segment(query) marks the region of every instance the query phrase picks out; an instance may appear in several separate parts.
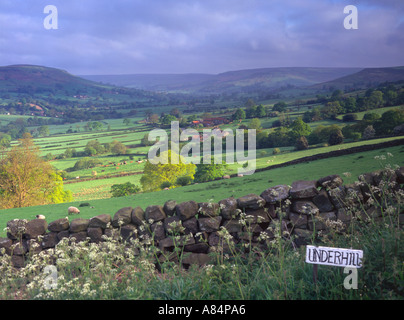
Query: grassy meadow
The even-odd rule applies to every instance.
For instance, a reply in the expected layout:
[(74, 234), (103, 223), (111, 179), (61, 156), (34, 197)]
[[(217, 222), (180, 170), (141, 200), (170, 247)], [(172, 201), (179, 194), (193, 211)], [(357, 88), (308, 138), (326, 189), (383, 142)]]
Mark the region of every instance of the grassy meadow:
[[(90, 206), (81, 208), (80, 217), (87, 218), (106, 213), (112, 215), (122, 207), (131, 206), (140, 206), (144, 209), (149, 205), (162, 205), (168, 200), (174, 199), (178, 202), (193, 200), (199, 202), (217, 202), (230, 196), (239, 197), (251, 193), (259, 194), (267, 188), (281, 184), (290, 184), (297, 180), (314, 180), (332, 174), (338, 174), (343, 178), (345, 183), (353, 183), (361, 173), (377, 171), (388, 164), (404, 166), (404, 146), (393, 147), (375, 150), (297, 164), (285, 167), (257, 172), (252, 175), (189, 185), (177, 188), (149, 193), (141, 193), (125, 197), (111, 198), (109, 192), (112, 184), (130, 182), (139, 185), (140, 175), (132, 175), (134, 176), (89, 181), (78, 183), (66, 184), (64, 189), (72, 191), (75, 196), (75, 201), (68, 203), (2, 210), (0, 212), (0, 226), (2, 230), (8, 221), (16, 218), (32, 220), (38, 214), (44, 214), (49, 222), (66, 216), (68, 207), (72, 205), (77, 207), (83, 202), (89, 202)], [(385, 155), (386, 161), (376, 160), (375, 156)], [(285, 154), (285, 162), (294, 158)], [(4, 231), (0, 230), (0, 236), (5, 236)], [(393, 157), (387, 157), (387, 153), (393, 155)], [(300, 151), (306, 155), (306, 151)]]
[[(169, 199), (183, 201), (192, 199), (198, 201), (218, 200), (231, 196), (240, 196), (250, 192), (259, 193), (270, 186), (284, 183), (289, 184), (295, 180), (315, 179), (328, 174), (350, 172), (354, 176), (377, 169), (373, 158), (380, 153), (389, 152), (396, 155), (394, 159), (398, 165), (403, 165), (403, 150), (398, 147), (361, 153), (300, 164), (256, 173), (250, 176), (228, 180), (219, 180), (207, 183), (192, 185), (154, 193), (142, 193), (122, 198), (111, 198), (111, 185), (130, 182), (140, 186), (140, 180), (149, 148), (139, 145), (145, 134), (155, 127), (143, 123), (146, 110), (140, 109), (135, 117), (130, 117), (130, 124), (124, 124), (123, 119), (106, 119), (101, 121), (103, 127), (99, 130), (86, 131), (86, 123), (82, 122), (60, 125), (49, 125), (49, 136), (35, 138), (33, 143), (40, 148), (40, 156), (51, 155), (55, 157), (63, 153), (68, 147), (82, 152), (89, 141), (96, 140), (101, 143), (107, 143), (117, 140), (128, 146), (128, 154), (121, 155), (103, 154), (94, 156), (101, 164), (93, 168), (72, 171), (73, 166), (81, 158), (55, 159), (49, 161), (55, 169), (67, 171), (64, 189), (72, 192), (74, 200), (70, 205), (78, 205), (82, 202), (90, 202), (95, 209), (83, 208), (82, 216), (88, 217), (103, 213), (113, 213), (121, 207), (138, 205), (145, 207), (149, 204), (162, 204)], [(279, 154), (273, 155), (274, 148), (260, 149), (256, 151), (256, 168), (261, 169), (281, 164), (304, 157), (357, 146), (385, 142), (399, 138), (399, 137), (386, 138), (346, 143), (333, 146), (311, 146), (307, 150), (295, 151), (293, 147), (281, 147)], [(10, 216), (17, 212), (32, 218), (40, 211), (51, 219), (65, 215), (67, 204), (5, 210), (0, 210), (0, 225), (5, 225)], [(292, 121), (314, 106), (291, 107), (287, 115)], [(308, 123), (313, 129), (319, 125), (327, 126), (335, 123), (341, 127), (347, 124), (339, 120), (326, 120)], [(263, 130), (270, 132), (277, 117), (265, 117), (260, 119)], [(224, 125), (220, 125), (220, 129), (236, 129), (241, 125), (249, 126), (250, 118)], [(235, 157), (235, 163), (228, 165), (226, 174), (236, 174), (241, 165)], [(1, 115), (0, 120), (3, 124), (15, 120), (16, 116)], [(229, 110), (218, 110), (210, 113), (214, 116), (228, 116)], [(152, 112), (169, 112), (174, 106), (162, 106)], [(381, 113), (391, 107), (373, 111)]]

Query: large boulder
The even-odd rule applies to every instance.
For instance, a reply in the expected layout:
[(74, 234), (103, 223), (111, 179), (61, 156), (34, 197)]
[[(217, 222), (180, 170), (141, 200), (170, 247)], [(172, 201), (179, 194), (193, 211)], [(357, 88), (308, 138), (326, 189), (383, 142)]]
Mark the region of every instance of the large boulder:
[(182, 224), (182, 220), (177, 216), (168, 216), (164, 221), (164, 228), (167, 234), (178, 234), (183, 233), (184, 229), (183, 225)]
[(182, 221), (187, 220), (195, 216), (198, 212), (199, 207), (197, 203), (195, 201), (191, 200), (191, 201), (184, 202), (176, 205), (176, 213), (180, 218)]
[(66, 218), (63, 218), (56, 220), (49, 223), (48, 228), (49, 231), (54, 232), (60, 232), (64, 230), (68, 230), (70, 225), (69, 220)]
[(98, 243), (102, 241), (103, 229), (100, 227), (89, 227), (87, 230), (87, 234), (90, 239), (91, 242)]
[(45, 234), (42, 240), (41, 245), (43, 249), (52, 248), (54, 248), (59, 241), (58, 234), (58, 232), (50, 232), (46, 234)]
[(264, 207), (266, 203), (264, 199), (261, 197), (255, 194), (248, 194), (248, 195), (238, 198), (237, 201), (239, 208), (246, 209), (258, 209)]
[(143, 209), (139, 206), (138, 206), (134, 208), (131, 214), (131, 221), (133, 225), (139, 226), (143, 225), (145, 221), (145, 213)]
[(291, 212), (289, 215), (289, 218), (290, 222), (294, 228), (306, 229), (307, 227), (308, 219), (307, 215), (301, 214), (299, 214)]
[(198, 204), (199, 206), (198, 212), (203, 216), (206, 217), (214, 217), (219, 215), (220, 213), (219, 203), (203, 202)]
[(145, 218), (147, 222), (151, 223), (160, 221), (165, 219), (166, 217), (166, 215), (164, 211), (162, 206), (158, 205), (151, 205), (147, 207), (145, 211)]
[(268, 203), (270, 204), (274, 204), (279, 203), (289, 197), (289, 193), (290, 187), (286, 185), (279, 185), (269, 188), (262, 192), (260, 196)]
[(295, 238), (294, 243), (299, 247), (303, 245), (305, 245), (310, 244), (312, 235), (312, 231), (305, 229), (295, 228), (294, 230), (294, 234)]
[(198, 222), (196, 218), (197, 217), (193, 217), (187, 220), (182, 221), (182, 225), (185, 229), (185, 233), (190, 233), (195, 234), (199, 232), (198, 223)]
[(75, 241), (76, 243), (86, 241), (87, 239), (87, 231), (82, 231), (78, 232), (70, 233), (69, 237), (71, 241)]
[(91, 218), (89, 224), (88, 228), (97, 228), (106, 229), (109, 223), (111, 223), (112, 220), (110, 215), (108, 214), (102, 214)]
[(231, 220), (232, 218), (236, 218), (239, 212), (238, 209), (237, 201), (234, 197), (230, 197), (219, 201), (219, 207), (221, 211), (221, 216), (224, 218), (222, 219)]
[[(9, 254), (11, 253), (12, 240), (8, 238), (0, 238), (0, 256), (2, 253), (2, 251), (4, 251), (4, 253)], [(3, 250), (1, 249), (5, 249)]]
[(17, 242), (13, 243), (12, 247), (11, 247), (13, 256), (14, 255), (18, 255), (21, 256), (26, 254), (28, 250), (27, 244), (26, 241), (22, 241), (24, 242)]
[(131, 224), (126, 224), (128, 225), (125, 225), (120, 228), (120, 234), (123, 240), (127, 241), (128, 240), (137, 237), (138, 231), (136, 226)]
[(397, 182), (400, 184), (404, 184), (404, 167), (399, 167), (401, 168), (396, 169), (395, 173), (396, 173), (397, 178)]
[(290, 196), (295, 199), (310, 198), (315, 196), (319, 193), (318, 192), (316, 185), (317, 181), (316, 181), (297, 180), (299, 181), (294, 181), (291, 186), (290, 192)]
[(260, 208), (256, 210), (247, 209), (245, 212), (247, 222), (250, 223), (260, 224), (261, 223), (267, 223), (271, 221), (271, 220), (268, 215), (267, 210), (267, 208)]
[(352, 219), (352, 213), (349, 212), (343, 208), (339, 208), (341, 209), (338, 209), (336, 215), (338, 220), (342, 221), (344, 223), (348, 224)]
[(240, 222), (240, 220), (228, 220), (223, 223), (223, 227), (230, 233), (237, 233), (242, 231), (242, 229), (243, 225)]
[(31, 240), (27, 240), (27, 247), (30, 254), (37, 254), (41, 252), (42, 250), (42, 243), (37, 239), (29, 239)]
[(309, 230), (314, 231), (323, 230), (327, 228), (326, 222), (327, 220), (336, 221), (337, 219), (336, 212), (333, 211), (331, 212), (320, 213), (314, 216), (310, 216), (308, 219), (308, 224)]
[(114, 227), (118, 227), (126, 225), (130, 223), (131, 223), (132, 218), (132, 214), (133, 208), (131, 207), (125, 207), (123, 208), (122, 208), (115, 213), (113, 218), (112, 221), (112, 226)]
[(70, 234), (69, 230), (64, 230), (57, 233), (57, 239), (60, 241), (65, 238), (68, 238)]
[(166, 235), (164, 227), (163, 222), (159, 221), (160, 222), (156, 222), (151, 225), (151, 230), (153, 237), (155, 241), (159, 241), (167, 237), (166, 236)]
[(305, 201), (299, 200), (301, 201), (294, 201), (292, 205), (292, 211), (296, 213), (301, 214), (308, 215), (317, 214), (319, 211), (318, 207), (312, 202), (310, 201)]
[[(347, 196), (345, 187), (341, 186), (333, 189), (331, 189), (328, 191), (329, 197), (331, 201), (335, 208), (340, 209), (338, 208), (343, 208), (344, 206), (345, 199)], [(362, 185), (360, 188), (361, 188), (362, 191)]]
[(230, 246), (234, 244), (236, 241), (234, 237), (232, 237), (228, 239), (224, 239), (219, 233), (220, 232), (214, 232), (210, 233), (207, 240), (208, 244), (210, 247), (208, 251), (208, 253), (216, 250), (220, 248), (219, 250), (223, 250), (224, 253), (230, 253)]
[(69, 230), (70, 230), (71, 233), (76, 233), (86, 231), (89, 225), (90, 220), (89, 219), (79, 218), (71, 221)]
[(48, 225), (45, 219), (35, 219), (30, 221), (26, 224), (25, 232), (24, 236), (28, 239), (35, 239), (39, 236), (44, 235), (47, 229)]
[(174, 215), (177, 203), (175, 200), (169, 200), (164, 203), (163, 209), (167, 216), (171, 216)]
[(313, 202), (318, 208), (320, 212), (328, 212), (334, 209), (334, 207), (330, 200), (326, 191), (325, 190), (321, 190), (317, 196), (313, 197)]
[(26, 229), (27, 220), (19, 219), (13, 219), (15, 220), (8, 221), (7, 224), (7, 237), (13, 240), (21, 239)]
[(179, 238), (175, 237), (168, 237), (163, 239), (159, 241), (159, 247), (161, 250), (172, 247), (181, 247), (192, 244), (195, 244), (195, 239), (190, 236), (186, 235), (184, 236), (180, 236)]
[(397, 175), (395, 171), (391, 170), (380, 170), (376, 172), (373, 172), (373, 181), (376, 186), (379, 186), (381, 182), (389, 182), (387, 183), (397, 182)]
[(343, 185), (343, 181), (341, 177), (338, 175), (330, 175), (319, 179), (317, 182), (317, 186), (321, 187), (325, 189), (333, 189), (339, 187)]
[(203, 232), (209, 232), (207, 233), (213, 232), (219, 230), (222, 218), (221, 216), (216, 216), (218, 217), (203, 217), (198, 219), (198, 222), (199, 230)]

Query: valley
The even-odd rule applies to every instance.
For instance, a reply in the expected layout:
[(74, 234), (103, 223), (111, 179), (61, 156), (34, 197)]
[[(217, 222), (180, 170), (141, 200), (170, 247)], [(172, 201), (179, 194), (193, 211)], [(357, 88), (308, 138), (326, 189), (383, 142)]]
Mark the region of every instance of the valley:
[[(168, 184), (170, 190), (162, 191), (164, 198), (187, 195), (191, 198), (207, 201), (211, 197), (202, 191), (211, 184), (215, 185), (220, 196), (229, 196), (229, 185), (235, 185), (230, 189), (239, 195), (252, 186), (273, 185), (301, 175), (292, 170), (295, 165), (269, 170), (265, 169), (302, 158), (365, 145), (373, 145), (401, 139), (401, 135), (393, 132), (394, 127), (398, 127), (402, 120), (404, 98), (402, 81), (384, 85), (381, 77), (370, 90), (366, 86), (345, 92), (339, 89), (332, 90), (321, 84), (347, 77), (357, 78), (358, 69), (286, 68), (245, 70), (213, 75), (182, 75), (96, 76), (83, 79), (55, 69), (35, 66), (0, 67), (0, 123), (4, 145), (9, 148), (17, 145), (22, 133), (30, 133), (36, 146), (40, 148), (40, 156), (51, 164), (63, 179), (63, 189), (71, 192), (76, 205), (84, 201), (109, 201), (117, 206), (125, 199), (137, 199), (144, 204), (150, 199), (154, 199), (154, 193), (142, 192), (131, 196), (115, 198), (111, 196), (111, 187), (129, 182), (141, 188), (141, 181), (152, 142), (147, 142), (147, 135), (152, 129), (160, 128), (170, 132), (170, 121), (179, 121), (181, 129), (191, 128), (201, 133), (205, 129), (256, 129), (256, 172), (252, 175), (220, 182), (222, 175), (236, 176), (243, 163), (228, 164), (211, 182), (191, 181), (182, 186), (173, 181)], [(373, 158), (379, 150), (364, 152), (363, 161), (358, 167), (352, 155), (309, 162), (316, 172), (330, 168), (325, 163), (337, 163), (336, 174), (352, 171), (354, 175), (360, 174), (360, 170), (375, 170)], [(272, 95), (271, 99), (257, 100), (256, 92), (249, 96), (244, 83), (259, 83), (265, 81), (265, 93)], [(404, 163), (400, 147), (389, 147), (382, 151), (396, 154), (395, 163), (401, 167)], [(382, 121), (383, 113), (398, 116), (398, 122), (385, 128)], [(377, 134), (364, 138), (363, 131), (368, 126), (375, 126)], [(308, 143), (302, 148), (296, 147), (294, 139), (302, 135)], [(343, 139), (334, 144), (330, 139), (331, 132), (341, 132)], [(303, 96), (290, 95), (291, 86), (306, 92)], [(228, 119), (225, 123), (207, 124), (206, 119)], [(112, 142), (123, 144), (121, 151), (111, 151)], [(238, 88), (242, 94), (233, 95), (229, 87)], [(278, 179), (259, 178), (271, 176), (279, 170)], [(317, 81), (316, 94), (309, 94)], [(279, 89), (285, 82), (288, 88), (283, 91)], [(106, 85), (92, 80), (115, 83)], [(191, 88), (201, 88), (202, 83), (206, 88), (198, 91)], [(350, 121), (344, 119), (347, 114), (352, 115)], [(239, 118), (235, 116), (238, 110), (242, 110)], [(29, 212), (38, 209), (21, 208)], [(383, 97), (376, 101), (379, 91)], [(300, 84), (294, 81), (299, 78), (303, 79)], [(16, 209), (1, 210), (5, 213)], [(390, 76), (390, 68), (384, 74)], [(209, 86), (217, 91), (208, 91)], [(35, 111), (31, 106), (39, 106)], [(203, 95), (204, 90), (210, 95)]]

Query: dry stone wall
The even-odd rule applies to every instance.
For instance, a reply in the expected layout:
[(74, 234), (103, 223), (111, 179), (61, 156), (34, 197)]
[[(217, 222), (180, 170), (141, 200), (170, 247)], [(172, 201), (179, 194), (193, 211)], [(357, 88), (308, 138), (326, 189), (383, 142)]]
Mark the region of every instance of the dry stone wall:
[[(279, 185), (268, 188), (259, 195), (249, 194), (236, 199), (232, 197), (214, 203), (189, 201), (178, 203), (174, 200), (167, 201), (164, 205), (151, 205), (144, 209), (138, 206), (121, 208), (114, 215), (102, 214), (89, 219), (79, 218), (70, 219), (64, 218), (48, 223), (45, 219), (37, 219), (29, 221), (17, 219), (7, 222), (7, 238), (0, 238), (0, 254), (10, 254), (15, 267), (22, 267), (28, 255), (53, 248), (64, 238), (68, 238), (72, 241), (88, 241), (98, 243), (105, 241), (107, 236), (130, 243), (129, 239), (149, 237), (162, 252), (171, 252), (175, 245), (183, 247), (185, 253), (183, 261), (184, 265), (197, 264), (202, 265), (208, 262), (210, 258), (209, 253), (221, 244), (220, 230), (223, 226), (232, 237), (232, 241), (239, 243), (245, 242), (265, 249), (265, 239), (274, 238), (274, 224), (281, 221), (281, 229), (294, 236), (293, 241), (296, 246), (307, 244), (314, 231), (327, 230), (327, 220), (334, 221), (338, 220), (347, 225), (353, 217), (347, 211), (348, 207), (358, 201), (368, 201), (371, 186), (378, 186), (382, 180), (386, 178), (386, 172), (375, 172), (362, 175), (361, 179), (363, 183), (344, 185), (341, 176), (331, 175), (314, 181), (294, 181), (291, 186)], [(393, 188), (401, 188), (404, 183), (404, 166), (392, 172), (389, 170), (387, 177)], [(361, 212), (362, 218), (369, 216), (376, 218), (381, 215), (381, 211), (374, 207), (369, 207), (366, 212)], [(160, 256), (160, 262), (165, 261), (167, 254)], [(404, 214), (400, 213), (400, 223), (404, 222)], [(174, 244), (173, 234), (177, 236)]]

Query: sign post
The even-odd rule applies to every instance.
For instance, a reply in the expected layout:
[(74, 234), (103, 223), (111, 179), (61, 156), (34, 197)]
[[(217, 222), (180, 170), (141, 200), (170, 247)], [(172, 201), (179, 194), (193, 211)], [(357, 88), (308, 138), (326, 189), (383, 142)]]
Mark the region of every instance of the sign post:
[(313, 282), (316, 283), (317, 279), (318, 265), (326, 265), (342, 267), (355, 268), (362, 268), (363, 251), (359, 250), (339, 248), (335, 248), (318, 246), (319, 247), (308, 245), (306, 248), (306, 263), (313, 264)]

